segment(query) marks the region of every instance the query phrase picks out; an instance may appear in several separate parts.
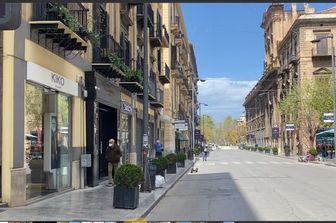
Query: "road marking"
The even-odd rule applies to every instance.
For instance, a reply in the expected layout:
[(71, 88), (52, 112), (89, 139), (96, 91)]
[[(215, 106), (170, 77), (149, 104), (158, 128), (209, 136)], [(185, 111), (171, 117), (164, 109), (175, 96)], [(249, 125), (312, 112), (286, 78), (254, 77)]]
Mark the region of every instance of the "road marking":
[(256, 163), (261, 164), (267, 164), (267, 163), (263, 161), (259, 161)]
[(224, 165), (228, 165), (228, 163), (226, 162), (220, 162), (220, 164)]
[(208, 165), (213, 166), (216, 164), (212, 162), (209, 162)]
[(275, 164), (279, 164), (281, 163), (276, 161), (272, 161), (270, 163)]
[(295, 164), (292, 162), (281, 162), (284, 164)]
[(240, 165), (241, 163), (242, 162), (235, 161), (232, 163)]
[(246, 164), (254, 164), (254, 162), (249, 161), (245, 161)]

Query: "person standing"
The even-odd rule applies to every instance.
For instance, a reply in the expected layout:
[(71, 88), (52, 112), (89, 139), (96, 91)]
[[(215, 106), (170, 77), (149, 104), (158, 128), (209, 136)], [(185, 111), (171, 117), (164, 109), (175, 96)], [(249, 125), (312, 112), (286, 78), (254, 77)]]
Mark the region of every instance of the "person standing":
[(162, 156), (163, 149), (162, 145), (159, 140), (157, 140), (154, 146), (156, 155), (156, 157), (158, 157)]
[(112, 186), (114, 182), (114, 180), (115, 174), (118, 168), (122, 154), (120, 147), (117, 144), (114, 139), (110, 139), (109, 142), (109, 144), (106, 150), (106, 159), (108, 162), (108, 176), (109, 182), (108, 186)]
[(207, 161), (208, 151), (208, 149), (206, 145), (203, 152), (203, 161)]

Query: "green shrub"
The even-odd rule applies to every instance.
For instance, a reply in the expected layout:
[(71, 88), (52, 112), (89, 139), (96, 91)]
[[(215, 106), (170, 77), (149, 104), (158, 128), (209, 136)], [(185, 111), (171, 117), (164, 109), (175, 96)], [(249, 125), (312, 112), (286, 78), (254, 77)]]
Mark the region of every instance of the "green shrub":
[(318, 153), (316, 149), (314, 148), (310, 148), (309, 151), (310, 154), (314, 156), (317, 156)]
[(265, 147), (264, 150), (266, 153), (269, 153), (271, 149), (270, 147)]
[(264, 147), (259, 147), (257, 148), (259, 152), (260, 150), (261, 152), (264, 151)]
[(194, 152), (195, 155), (199, 155), (201, 152), (201, 148), (195, 148), (193, 152)]
[(162, 157), (159, 157), (153, 160), (153, 164), (157, 165), (156, 166), (159, 170), (163, 170), (167, 169), (168, 165), (168, 161), (166, 157), (160, 156)]
[(178, 153), (177, 156), (177, 161), (182, 162), (185, 160), (186, 160), (186, 155), (183, 153)]
[(115, 184), (119, 186), (132, 187), (136, 187), (144, 181), (144, 175), (140, 167), (136, 165), (132, 164), (125, 164), (127, 165), (123, 165), (119, 168), (117, 170), (115, 177)]
[(276, 147), (274, 147), (272, 148), (273, 154), (277, 154), (278, 152), (278, 148)]
[(165, 156), (167, 158), (169, 166), (170, 165), (172, 165), (176, 163), (177, 161), (177, 155), (173, 153), (169, 154)]

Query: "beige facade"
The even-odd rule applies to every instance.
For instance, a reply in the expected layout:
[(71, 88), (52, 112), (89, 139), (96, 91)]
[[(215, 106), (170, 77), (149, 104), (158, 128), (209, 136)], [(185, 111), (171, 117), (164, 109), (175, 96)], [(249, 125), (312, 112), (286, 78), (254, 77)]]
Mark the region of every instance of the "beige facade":
[[(300, 154), (304, 154), (310, 146), (307, 140), (307, 129), (304, 129), (304, 123), (298, 124), (295, 131), (285, 131), (285, 123), (293, 123), (292, 117), (281, 114), (279, 110), (279, 104), (288, 94), (293, 85), (320, 75), (330, 74), (331, 66), (331, 46), (330, 41), (325, 45), (327, 55), (318, 55), (316, 45), (310, 42), (321, 34), (335, 34), (335, 28), (334, 23), (335, 15), (333, 10), (327, 10), (323, 12), (317, 12), (306, 3), (305, 3), (302, 11), (297, 11), (296, 4), (292, 4), (291, 11), (285, 11), (282, 4), (272, 4), (264, 15), (262, 27), (265, 29), (265, 64), (264, 73), (256, 85), (246, 98), (244, 105), (246, 109), (247, 125), (247, 143), (251, 145), (257, 144), (260, 146), (273, 146), (278, 147), (279, 153), (283, 154), (285, 145), (289, 146), (292, 155)], [(273, 138), (272, 136), (272, 128), (279, 128), (279, 138)]]
[[(173, 123), (180, 118), (188, 121), (189, 129), (182, 133), (189, 139), (182, 145), (191, 148), (192, 104), (196, 110), (197, 97), (192, 101), (191, 82), (197, 90), (196, 81), (197, 71), (195, 57), (187, 37), (180, 5), (176, 3), (148, 3), (148, 27), (143, 28), (144, 14), (144, 4), (114, 3), (67, 3), (62, 6), (68, 9), (69, 16), (75, 20), (74, 26), (68, 24), (55, 14), (49, 12), (49, 8), (58, 9), (47, 3), (22, 3), (22, 24), (16, 31), (3, 31), (1, 35), (2, 61), (2, 108), (2, 124), (1, 147), (1, 201), (13, 206), (23, 206), (30, 198), (41, 196), (45, 193), (60, 192), (72, 188), (77, 189), (86, 186), (96, 186), (105, 175), (107, 170), (104, 159), (104, 147), (110, 137), (116, 138), (124, 153), (123, 163), (134, 163), (142, 166), (143, 97), (144, 44), (148, 45), (148, 67), (149, 107), (148, 111), (149, 119), (149, 146), (151, 150), (156, 139), (160, 139), (167, 153), (176, 151), (176, 138)], [(52, 146), (41, 141), (41, 133), (49, 140), (48, 132), (45, 123), (54, 115), (57, 119), (57, 148), (61, 148), (60, 162), (55, 159), (56, 164), (50, 164), (46, 154)], [(92, 167), (81, 167), (81, 155), (85, 153), (91, 156)], [(58, 82), (54, 86), (40, 75), (51, 75), (51, 81)], [(148, 32), (148, 42), (144, 43), (144, 32)], [(63, 87), (65, 82), (69, 83), (71, 87)], [(98, 39), (93, 37), (100, 32)], [(67, 146), (60, 147), (60, 142)], [(36, 96), (28, 97), (31, 93)]]

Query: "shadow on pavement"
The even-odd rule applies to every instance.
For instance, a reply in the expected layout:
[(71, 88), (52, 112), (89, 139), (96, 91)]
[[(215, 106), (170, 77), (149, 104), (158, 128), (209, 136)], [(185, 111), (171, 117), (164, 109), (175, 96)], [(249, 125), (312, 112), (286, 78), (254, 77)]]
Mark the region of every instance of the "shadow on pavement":
[(225, 173), (193, 174), (185, 175), (166, 195), (147, 217), (148, 221), (232, 221), (247, 220), (252, 221), (257, 219), (254, 212), (236, 184), (230, 173), (224, 172)]

